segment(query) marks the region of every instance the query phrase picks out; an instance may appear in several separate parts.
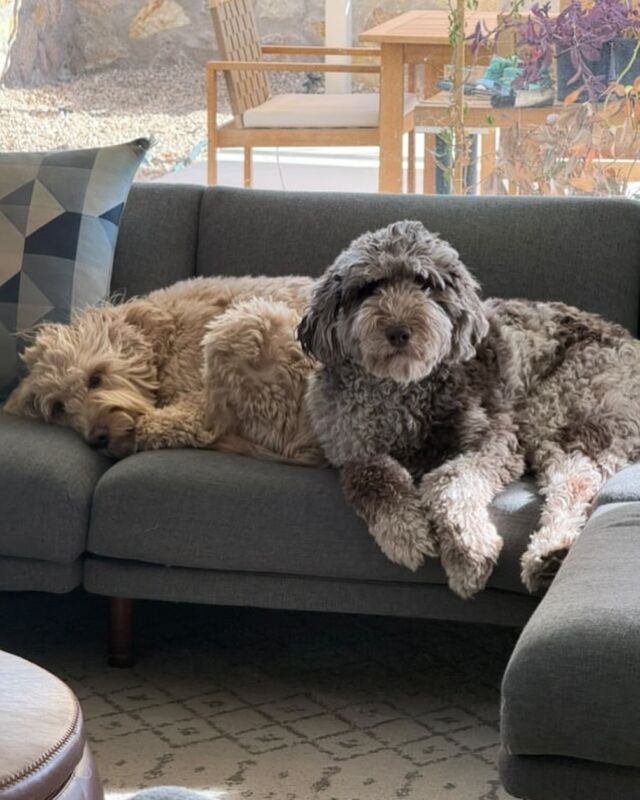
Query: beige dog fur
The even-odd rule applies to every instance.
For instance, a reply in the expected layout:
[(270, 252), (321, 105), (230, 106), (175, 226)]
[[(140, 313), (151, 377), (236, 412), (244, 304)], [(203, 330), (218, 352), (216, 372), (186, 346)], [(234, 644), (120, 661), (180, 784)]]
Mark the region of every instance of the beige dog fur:
[(23, 355), (29, 373), (8, 399), (4, 411), (73, 428), (91, 445), (118, 459), (139, 450), (182, 447), (209, 448), (308, 465), (325, 462), (310, 426), (304, 402), (306, 382), (313, 365), (295, 340), (295, 329), (308, 302), (313, 281), (303, 277), (247, 278), (194, 278), (125, 303), (91, 308), (77, 315), (70, 325), (47, 323), (37, 329), (33, 341)]

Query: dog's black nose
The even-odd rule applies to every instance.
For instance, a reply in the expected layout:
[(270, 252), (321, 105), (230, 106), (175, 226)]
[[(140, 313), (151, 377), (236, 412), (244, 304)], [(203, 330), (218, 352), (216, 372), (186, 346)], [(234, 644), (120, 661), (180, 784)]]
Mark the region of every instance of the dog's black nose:
[(106, 449), (109, 445), (110, 440), (108, 430), (104, 427), (96, 427), (91, 432), (88, 441), (91, 447), (98, 449)]
[(411, 335), (409, 328), (401, 325), (395, 325), (386, 329), (385, 334), (388, 341), (394, 347), (400, 349), (406, 346), (410, 339)]

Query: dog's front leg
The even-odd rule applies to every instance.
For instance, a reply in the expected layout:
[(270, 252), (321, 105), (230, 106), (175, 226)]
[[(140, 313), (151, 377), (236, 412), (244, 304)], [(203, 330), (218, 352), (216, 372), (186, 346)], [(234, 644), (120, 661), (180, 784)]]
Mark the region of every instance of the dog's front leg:
[(206, 448), (212, 446), (216, 436), (205, 426), (204, 410), (201, 398), (189, 396), (173, 404), (155, 409), (138, 417), (135, 424), (135, 447), (137, 451), (188, 447), (189, 448)]
[(572, 545), (578, 537), (588, 518), (593, 500), (607, 477), (625, 465), (626, 461), (611, 453), (603, 453), (597, 462), (580, 452), (565, 453), (559, 447), (547, 446), (543, 453), (537, 453), (538, 485), (545, 499), (538, 529), (532, 536), (521, 560), (523, 584), (532, 592), (548, 587)]
[(437, 552), (426, 513), (421, 506), (419, 497), (409, 472), (390, 456), (384, 455), (357, 462), (353, 461), (345, 463), (342, 469), (343, 490), (347, 499), (366, 523), (370, 532), (386, 556), (392, 561), (415, 571), (422, 563), (425, 556), (436, 556)]
[(521, 476), (524, 471), (524, 460), (514, 436), (508, 436), (504, 439), (490, 438), (478, 449), (453, 458), (423, 477), (420, 486), (421, 499), (430, 517), (439, 546), (441, 561), (448, 578), (449, 587), (459, 596), (466, 598), (483, 589), (497, 561), (503, 542), (490, 519), (488, 507), (495, 496), (508, 482)]

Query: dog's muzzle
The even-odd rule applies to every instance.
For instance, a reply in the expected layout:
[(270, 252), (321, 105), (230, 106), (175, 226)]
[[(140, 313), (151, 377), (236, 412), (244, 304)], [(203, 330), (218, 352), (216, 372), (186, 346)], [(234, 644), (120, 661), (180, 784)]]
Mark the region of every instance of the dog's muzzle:
[(93, 448), (102, 450), (108, 448), (110, 441), (109, 430), (103, 426), (96, 426), (91, 430), (86, 442)]

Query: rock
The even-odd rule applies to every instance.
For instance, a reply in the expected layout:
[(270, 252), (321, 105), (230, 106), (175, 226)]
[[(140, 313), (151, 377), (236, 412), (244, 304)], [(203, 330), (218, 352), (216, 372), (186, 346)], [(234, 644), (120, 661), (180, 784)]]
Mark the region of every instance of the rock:
[[(0, 0), (0, 81), (11, 87), (39, 85), (64, 80), (110, 66), (140, 67), (161, 62), (176, 63), (185, 59), (201, 66), (217, 54), (207, 0)], [(322, 44), (324, 28), (324, 0), (254, 0), (254, 7), (261, 38), (265, 42), (300, 44)], [(353, 6), (354, 44), (357, 44), (357, 32), (409, 8), (446, 7), (446, 0), (355, 0)], [(481, 0), (482, 6), (495, 4), (496, 0)]]
[(28, 86), (64, 80), (88, 71), (116, 64), (120, 66), (143, 66), (156, 61), (187, 59), (202, 65), (215, 55), (215, 44), (208, 9), (203, 0), (0, 0), (0, 79), (8, 86)]
[(129, 27), (129, 36), (133, 39), (139, 39), (146, 38), (158, 33), (191, 24), (190, 21), (182, 7), (174, 0), (150, 0), (147, 4), (142, 8), (134, 18)]

